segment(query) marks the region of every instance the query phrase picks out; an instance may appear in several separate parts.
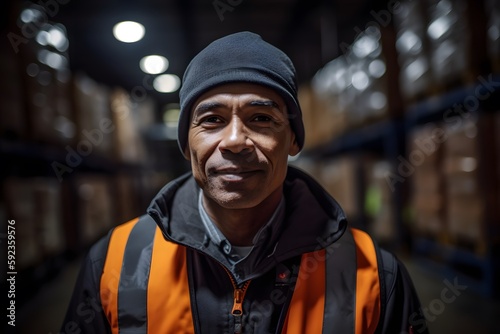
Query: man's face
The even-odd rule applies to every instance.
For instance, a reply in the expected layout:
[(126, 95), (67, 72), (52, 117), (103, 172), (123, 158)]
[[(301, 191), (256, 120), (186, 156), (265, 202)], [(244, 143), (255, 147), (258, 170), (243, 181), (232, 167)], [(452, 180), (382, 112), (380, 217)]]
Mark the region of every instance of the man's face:
[(252, 84), (237, 83), (217, 87), (203, 94), (194, 104), (191, 117), (186, 156), (190, 159), (194, 177), (204, 192), (205, 198), (224, 208), (239, 209), (253, 208), (267, 199), (280, 197), (284, 180), (286, 175), (288, 155), (296, 155), (299, 149), (289, 124), (285, 104), (281, 96), (269, 88)]

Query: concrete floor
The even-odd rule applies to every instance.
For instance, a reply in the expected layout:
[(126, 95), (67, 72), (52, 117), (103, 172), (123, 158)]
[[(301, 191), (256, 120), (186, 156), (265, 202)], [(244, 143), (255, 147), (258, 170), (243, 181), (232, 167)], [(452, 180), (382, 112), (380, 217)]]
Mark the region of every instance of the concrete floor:
[[(452, 302), (442, 303), (442, 292), (447, 286), (447, 282), (453, 281), (453, 278), (444, 278), (411, 260), (404, 260), (413, 279), (421, 300), (422, 307), (428, 310), (429, 318), (428, 325), (431, 333), (446, 334), (450, 333), (457, 334), (487, 334), (500, 333), (500, 300), (494, 300), (480, 295), (471, 289), (464, 287)], [(79, 268), (79, 261), (73, 261), (53, 280), (41, 289), (29, 303), (18, 312), (17, 325), (15, 333), (26, 334), (54, 334), (58, 333), (65, 311)], [(462, 284), (459, 277), (457, 279), (458, 284)]]

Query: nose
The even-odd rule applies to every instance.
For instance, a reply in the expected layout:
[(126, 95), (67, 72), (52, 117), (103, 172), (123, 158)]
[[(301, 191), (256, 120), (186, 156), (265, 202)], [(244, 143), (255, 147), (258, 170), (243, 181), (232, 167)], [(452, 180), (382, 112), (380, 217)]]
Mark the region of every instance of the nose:
[(239, 117), (235, 116), (231, 118), (230, 123), (226, 126), (222, 132), (222, 139), (219, 144), (219, 148), (222, 153), (235, 153), (239, 154), (244, 153), (249, 153), (253, 151), (253, 143), (249, 137), (249, 133), (248, 129), (242, 120)]

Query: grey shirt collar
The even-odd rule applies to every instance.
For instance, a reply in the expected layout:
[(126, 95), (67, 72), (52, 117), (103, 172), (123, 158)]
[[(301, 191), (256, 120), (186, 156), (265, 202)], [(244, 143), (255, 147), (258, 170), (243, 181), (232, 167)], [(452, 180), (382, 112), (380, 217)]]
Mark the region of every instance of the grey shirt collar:
[[(199, 195), (198, 206), (201, 219), (208, 236), (214, 244), (218, 246), (221, 251), (233, 264), (243, 259), (252, 251), (253, 247), (237, 247), (232, 245), (218, 228), (208, 215), (203, 205), (203, 197), (202, 190), (200, 190)], [(265, 237), (265, 234), (272, 233), (283, 220), (285, 215), (285, 200), (283, 195), (282, 198), (275, 211), (269, 220), (256, 234), (253, 239), (254, 246), (258, 243), (259, 239)]]

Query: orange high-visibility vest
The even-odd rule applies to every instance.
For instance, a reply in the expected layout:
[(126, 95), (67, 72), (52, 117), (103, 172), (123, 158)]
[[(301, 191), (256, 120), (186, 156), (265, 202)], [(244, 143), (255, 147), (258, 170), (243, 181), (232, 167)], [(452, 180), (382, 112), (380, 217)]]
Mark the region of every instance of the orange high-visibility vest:
[[(148, 216), (133, 220), (114, 229), (110, 238), (107, 255), (100, 284), (100, 294), (103, 308), (114, 334), (129, 332), (133, 328), (133, 333), (195, 333), (191, 309), (186, 259), (186, 247), (165, 240), (159, 228)], [(375, 247), (371, 238), (365, 233), (356, 229), (348, 229), (338, 241), (324, 249), (302, 255), (301, 263), (288, 313), (281, 333), (287, 334), (340, 333), (375, 333), (381, 312), (379, 269)]]

